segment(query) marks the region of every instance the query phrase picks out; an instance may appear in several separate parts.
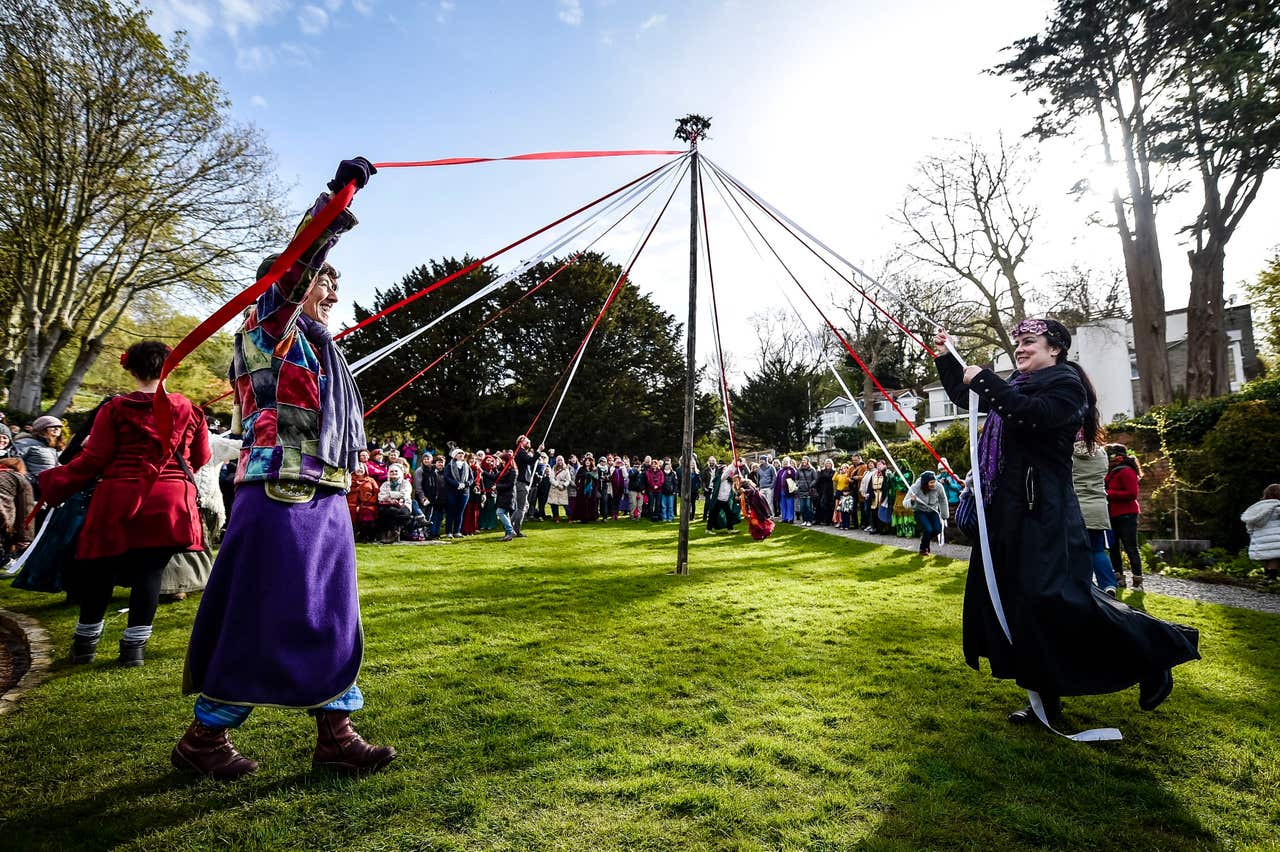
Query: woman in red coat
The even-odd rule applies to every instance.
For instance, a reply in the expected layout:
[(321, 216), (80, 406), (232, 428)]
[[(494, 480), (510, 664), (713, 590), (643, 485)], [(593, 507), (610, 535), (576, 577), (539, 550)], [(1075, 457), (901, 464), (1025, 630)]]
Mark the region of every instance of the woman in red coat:
[(1109, 468), (1105, 478), (1105, 484), (1110, 519), (1113, 533), (1110, 546), (1110, 556), (1119, 587), (1125, 587), (1124, 564), (1121, 554), (1122, 549), (1128, 557), (1133, 589), (1141, 589), (1143, 585), (1142, 565), (1137, 536), (1140, 505), (1138, 501), (1140, 468), (1136, 459), (1128, 454), (1127, 448), (1121, 443), (1108, 446)]
[(117, 581), (131, 586), (128, 625), (120, 642), (120, 663), (127, 666), (141, 666), (157, 608), (162, 572), (173, 553), (203, 549), (203, 535), (192, 472), (211, 458), (204, 413), (180, 394), (169, 394), (174, 414), (173, 426), (176, 450), (172, 456), (160, 457), (163, 449), (152, 412), (152, 401), (169, 347), (158, 341), (143, 341), (128, 348), (120, 362), (137, 380), (137, 391), (112, 398), (100, 408), (80, 453), (67, 464), (43, 472), (39, 481), (43, 500), (55, 506), (101, 477), (92, 498), (76, 548), (80, 611), (71, 653), (72, 663), (92, 662), (104, 625), (104, 617)]

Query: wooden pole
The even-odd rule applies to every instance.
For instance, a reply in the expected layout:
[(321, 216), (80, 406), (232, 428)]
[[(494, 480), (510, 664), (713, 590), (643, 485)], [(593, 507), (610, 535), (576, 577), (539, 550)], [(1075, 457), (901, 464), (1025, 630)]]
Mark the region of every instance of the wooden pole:
[(690, 249), (688, 318), (687, 323), (685, 408), (680, 484), (680, 523), (676, 575), (685, 575), (689, 574), (688, 551), (690, 516), (690, 499), (692, 476), (696, 383), (695, 350), (697, 288), (699, 155), (696, 138), (691, 142), (692, 148), (690, 163)]

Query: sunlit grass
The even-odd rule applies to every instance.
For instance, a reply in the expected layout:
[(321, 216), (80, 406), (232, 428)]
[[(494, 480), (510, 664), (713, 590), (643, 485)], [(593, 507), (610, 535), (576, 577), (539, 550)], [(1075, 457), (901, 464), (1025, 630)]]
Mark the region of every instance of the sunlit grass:
[[(764, 544), (738, 535), (694, 539), (691, 577), (673, 577), (675, 527), (625, 523), (579, 527), (529, 525), (529, 538), (502, 545), (492, 535), (444, 546), (360, 548), (367, 655), (360, 681), (370, 705), (355, 720), (369, 740), (396, 745), (402, 756), (385, 774), (355, 781), (309, 771), (314, 726), (300, 711), (260, 710), (235, 737), (240, 749), (263, 763), (258, 776), (231, 786), (192, 781), (169, 770), (167, 753), (189, 719), (190, 702), (179, 695), (182, 658), (196, 601), (162, 608), (146, 667), (120, 671), (107, 659), (88, 668), (63, 667), (13, 715), (0, 720), (0, 844), (7, 848), (98, 849), (296, 848), (301, 849), (612, 848), (1191, 848), (1280, 844), (1280, 742), (1275, 711), (1280, 695), (1280, 618), (1148, 595), (1148, 610), (1200, 628), (1204, 660), (1178, 669), (1175, 695), (1156, 714), (1138, 712), (1135, 693), (1069, 700), (1068, 716), (1076, 726), (1117, 725), (1127, 738), (1117, 745), (1078, 745), (1004, 722), (1023, 695), (962, 665), (959, 630), (964, 565), (784, 527)], [(67, 644), (75, 614), (56, 597), (19, 593), (5, 586), (0, 605), (34, 614)], [(106, 648), (122, 627), (109, 625)]]

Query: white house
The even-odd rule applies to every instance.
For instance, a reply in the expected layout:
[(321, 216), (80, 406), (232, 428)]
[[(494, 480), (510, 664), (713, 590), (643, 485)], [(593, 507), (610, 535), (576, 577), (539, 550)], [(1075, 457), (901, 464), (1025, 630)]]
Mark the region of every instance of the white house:
[[(843, 396), (837, 396), (819, 411), (818, 434), (815, 438), (815, 446), (823, 450), (830, 447), (829, 435), (832, 429), (843, 427), (854, 427), (862, 425), (862, 420), (858, 413), (861, 407), (861, 401), (854, 402)], [(897, 404), (906, 416), (914, 422), (920, 398), (910, 389), (901, 391), (891, 391)], [(889, 402), (881, 396), (876, 402), (873, 413), (873, 421), (878, 424), (886, 424), (891, 426), (901, 418)]]

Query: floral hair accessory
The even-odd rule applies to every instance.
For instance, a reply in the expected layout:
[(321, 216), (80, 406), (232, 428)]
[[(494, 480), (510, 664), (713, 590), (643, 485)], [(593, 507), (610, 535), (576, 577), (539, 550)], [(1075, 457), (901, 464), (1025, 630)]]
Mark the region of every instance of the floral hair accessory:
[(1064, 351), (1070, 349), (1071, 335), (1068, 329), (1058, 321), (1050, 319), (1025, 319), (1017, 324), (1012, 331), (1012, 337), (1016, 338), (1026, 334), (1031, 334), (1045, 337), (1050, 344)]
[(121, 367), (127, 367), (127, 351), (120, 353), (119, 362)]

